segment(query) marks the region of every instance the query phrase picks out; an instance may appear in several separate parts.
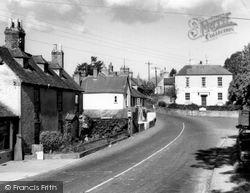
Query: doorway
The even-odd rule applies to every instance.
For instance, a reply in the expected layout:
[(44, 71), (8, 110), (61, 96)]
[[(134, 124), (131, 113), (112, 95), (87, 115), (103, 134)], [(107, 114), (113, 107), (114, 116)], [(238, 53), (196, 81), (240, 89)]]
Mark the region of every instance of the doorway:
[(201, 104), (202, 106), (206, 106), (207, 104), (207, 95), (201, 95)]

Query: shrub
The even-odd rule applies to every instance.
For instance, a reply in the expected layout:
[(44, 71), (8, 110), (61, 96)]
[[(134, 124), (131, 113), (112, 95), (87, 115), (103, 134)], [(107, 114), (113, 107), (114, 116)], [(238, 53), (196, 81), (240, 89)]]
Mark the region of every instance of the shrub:
[(57, 131), (45, 131), (40, 134), (40, 143), (43, 144), (45, 154), (46, 153), (52, 151), (58, 150), (63, 144), (63, 140), (62, 139), (63, 137), (61, 133)]
[(159, 101), (158, 104), (159, 107), (166, 107), (167, 106), (166, 102), (162, 101)]
[(73, 138), (71, 134), (69, 133), (65, 133), (64, 135), (63, 133), (62, 141), (63, 145), (68, 146), (72, 144)]
[(216, 111), (229, 111), (240, 110), (241, 108), (242, 107), (238, 105), (234, 105), (230, 104), (232, 105), (216, 106), (218, 105), (214, 106), (207, 106), (207, 110)]
[(43, 144), (45, 154), (51, 151), (53, 151), (51, 152), (61, 149), (59, 148), (63, 146), (65, 147), (69, 147), (71, 144), (73, 140), (73, 138), (71, 134), (67, 133), (63, 134), (57, 131), (43, 131), (40, 135), (40, 143)]
[(198, 105), (194, 104), (193, 103), (188, 105), (184, 105), (173, 103), (171, 104), (170, 105), (169, 103), (168, 108), (176, 109), (187, 110), (198, 110), (200, 107)]

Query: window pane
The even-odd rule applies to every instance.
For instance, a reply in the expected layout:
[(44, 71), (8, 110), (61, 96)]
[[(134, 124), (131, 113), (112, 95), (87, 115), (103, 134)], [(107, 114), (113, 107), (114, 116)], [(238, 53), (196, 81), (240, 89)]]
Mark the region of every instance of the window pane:
[(190, 93), (185, 93), (185, 100), (190, 100)]
[(206, 78), (204, 77), (202, 77), (202, 86), (205, 87), (206, 85)]
[(222, 100), (223, 98), (223, 94), (222, 93), (218, 93), (218, 100)]
[(62, 91), (57, 91), (57, 109), (58, 111), (62, 111), (63, 107), (63, 100)]
[(10, 135), (9, 128), (8, 124), (4, 123), (1, 123), (0, 126), (0, 150), (7, 149), (9, 149), (9, 139)]
[(189, 87), (189, 77), (186, 77), (186, 87)]
[(218, 77), (218, 86), (222, 86), (222, 77)]

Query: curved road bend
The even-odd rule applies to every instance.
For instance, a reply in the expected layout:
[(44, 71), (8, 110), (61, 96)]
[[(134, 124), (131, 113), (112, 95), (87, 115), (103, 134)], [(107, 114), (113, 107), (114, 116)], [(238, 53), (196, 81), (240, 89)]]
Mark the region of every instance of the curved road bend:
[(199, 193), (205, 192), (209, 185), (212, 172), (211, 169), (201, 166), (195, 155), (199, 150), (206, 150), (210, 148), (214, 148), (221, 142), (221, 138), (230, 126), (234, 127), (236, 120), (227, 118), (218, 119), (218, 118), (201, 118), (176, 117), (157, 114), (156, 126), (115, 145), (90, 155), (83, 158), (73, 165), (45, 174), (28, 179), (28, 180), (51, 181), (64, 181), (64, 192), (70, 192), (75, 193), (79, 192), (120, 193), (133, 193), (135, 192), (156, 193), (160, 192), (165, 193), (183, 192), (188, 193)]

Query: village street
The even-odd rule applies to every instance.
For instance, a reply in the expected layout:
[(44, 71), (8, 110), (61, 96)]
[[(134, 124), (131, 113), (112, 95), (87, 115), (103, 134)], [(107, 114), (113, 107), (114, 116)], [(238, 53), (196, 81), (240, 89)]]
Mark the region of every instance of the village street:
[(216, 150), (220, 146), (223, 139), (231, 136), (235, 131), (236, 119), (228, 118), (190, 117), (174, 117), (157, 114), (157, 122), (155, 126), (120, 143), (85, 157), (74, 165), (45, 174), (27, 179), (25, 180), (54, 181), (64, 181), (64, 192), (100, 192), (104, 193), (129, 192), (186, 192), (184, 193), (205, 192), (209, 189), (214, 165), (216, 157)]

